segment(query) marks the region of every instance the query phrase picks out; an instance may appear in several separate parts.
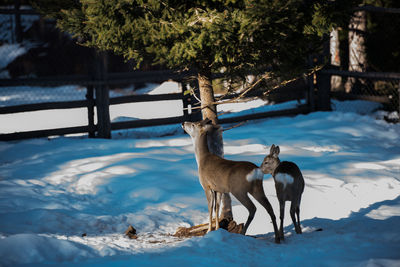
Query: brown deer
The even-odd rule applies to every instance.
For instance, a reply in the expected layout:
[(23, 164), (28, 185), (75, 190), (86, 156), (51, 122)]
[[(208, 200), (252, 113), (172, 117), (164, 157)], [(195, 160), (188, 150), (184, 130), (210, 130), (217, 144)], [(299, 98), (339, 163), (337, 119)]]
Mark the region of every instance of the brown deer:
[(264, 192), (262, 181), (264, 175), (260, 168), (252, 163), (245, 161), (235, 161), (227, 160), (211, 153), (207, 144), (207, 135), (214, 127), (221, 128), (210, 124), (208, 119), (200, 122), (184, 122), (182, 125), (183, 129), (192, 137), (198, 169), (200, 183), (205, 191), (208, 203), (209, 217), (209, 225), (208, 232), (212, 230), (213, 211), (215, 212), (216, 220), (216, 229), (218, 229), (219, 223), (218, 215), (219, 213), (220, 197), (222, 193), (231, 193), (247, 208), (249, 215), (241, 233), (245, 234), (256, 212), (256, 207), (249, 197), (248, 193), (252, 195), (266, 210), (271, 217), (274, 229), (276, 243), (280, 242), (277, 229), (276, 218), (272, 208)]
[[(302, 232), (300, 224), (300, 205), (302, 194), (304, 190), (304, 180), (301, 171), (295, 163), (286, 161), (281, 162), (278, 156), (280, 152), (279, 146), (272, 145), (270, 149), (270, 154), (265, 157), (261, 165), (262, 171), (266, 174), (272, 174), (275, 182), (275, 186), (280, 208), (280, 222), (279, 235), (280, 239), (284, 240), (283, 223), (284, 219), (285, 203), (287, 201), (291, 201), (290, 214), (297, 234), (301, 234)], [(297, 220), (296, 222), (295, 212), (297, 216)]]

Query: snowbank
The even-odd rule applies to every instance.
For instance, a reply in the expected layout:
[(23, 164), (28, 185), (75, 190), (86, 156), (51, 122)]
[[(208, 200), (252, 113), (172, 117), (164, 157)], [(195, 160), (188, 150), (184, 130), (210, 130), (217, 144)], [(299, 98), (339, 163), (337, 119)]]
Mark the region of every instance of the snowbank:
[[(398, 266), (400, 262), (400, 159), (400, 126), (376, 119), (374, 114), (365, 115), (351, 112), (334, 111), (254, 121), (224, 133), (226, 159), (245, 160), (260, 164), (272, 143), (281, 146), (281, 159), (294, 161), (299, 165), (305, 178), (306, 186), (301, 205), (302, 235), (295, 235), (289, 214), (285, 215), (285, 242), (279, 245), (273, 243), (272, 225), (267, 214), (258, 203), (256, 216), (247, 233), (255, 237), (236, 235), (220, 230), (199, 238), (179, 239), (171, 236), (179, 226), (187, 226), (206, 222), (208, 217), (205, 196), (197, 177), (197, 168), (190, 138), (181, 131), (172, 136), (157, 138), (151, 136), (151, 128), (147, 128), (148, 138), (132, 139), (128, 132), (122, 131), (120, 138), (110, 140), (90, 139), (79, 137), (28, 140), (16, 142), (0, 142), (0, 264), (5, 266), (18, 264), (37, 265), (124, 266), (128, 265), (147, 266), (208, 266), (215, 263), (224, 266), (299, 266)], [(276, 213), (278, 205), (271, 176), (264, 176), (264, 189)], [(234, 199), (233, 213), (237, 222), (245, 222), (248, 212)], [(138, 231), (139, 238), (133, 241), (123, 236), (123, 232), (131, 223)]]

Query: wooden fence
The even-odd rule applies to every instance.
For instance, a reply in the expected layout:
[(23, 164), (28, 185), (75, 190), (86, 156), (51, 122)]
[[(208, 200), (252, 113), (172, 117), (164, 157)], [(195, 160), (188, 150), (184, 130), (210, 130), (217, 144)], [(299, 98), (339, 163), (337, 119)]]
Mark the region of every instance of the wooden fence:
[[(111, 131), (125, 129), (181, 123), (185, 121), (196, 121), (201, 119), (201, 113), (199, 109), (189, 112), (188, 105), (195, 109), (198, 104), (190, 94), (185, 94), (188, 79), (193, 78), (193, 73), (189, 72), (161, 71), (149, 71), (145, 72), (120, 73), (108, 74), (97, 79), (86, 76), (74, 76), (70, 77), (22, 79), (6, 79), (0, 80), (0, 89), (4, 86), (46, 86), (77, 85), (86, 86), (86, 100), (51, 102), (0, 107), (0, 114), (8, 114), (46, 110), (61, 109), (86, 108), (88, 112), (88, 125), (44, 130), (0, 134), (0, 141), (5, 141), (80, 133), (88, 133), (89, 137), (111, 138)], [(331, 98), (342, 100), (348, 100), (361, 99), (385, 104), (393, 102), (393, 94), (397, 97), (395, 110), (400, 110), (400, 73), (390, 73), (368, 72), (363, 73), (344, 71), (330, 68), (321, 70), (311, 75), (296, 86), (290, 85), (283, 86), (274, 91), (276, 99), (291, 100), (305, 98), (307, 103), (292, 109), (265, 112), (218, 119), (220, 124), (224, 124), (278, 116), (291, 116), (299, 114), (303, 114), (317, 110), (322, 111), (331, 111)], [(174, 117), (147, 119), (118, 122), (110, 122), (109, 107), (113, 105), (132, 103), (160, 101), (166, 100), (181, 100), (183, 104), (183, 115)], [(332, 91), (330, 81), (332, 76), (351, 77), (362, 79), (390, 81), (398, 83), (398, 91), (389, 95), (355, 94), (351, 92)], [(173, 80), (182, 84), (182, 92), (169, 94), (147, 95), (132, 95), (109, 98), (108, 86), (115, 84), (125, 84), (155, 82), (160, 83), (169, 80)], [(263, 95), (262, 90), (249, 93), (251, 97)], [(235, 98), (239, 95), (232, 94), (225, 97), (225, 99)], [(97, 124), (94, 123), (95, 107), (97, 112)]]
[[(330, 97), (339, 100), (363, 100), (380, 103), (386, 106), (388, 110), (400, 112), (400, 73), (386, 72), (363, 72), (345, 71), (332, 68), (321, 70), (319, 74), (325, 76), (326, 80), (330, 80), (330, 76), (339, 76), (343, 78), (354, 78), (361, 81), (363, 89), (361, 90), (350, 90), (348, 93), (344, 90), (331, 90), (329, 82), (328, 87)], [(381, 92), (373, 87), (373, 83), (377, 81), (386, 82), (391, 84), (390, 92)]]
[[(189, 111), (188, 106), (195, 108), (197, 104), (194, 97), (189, 94), (185, 94), (187, 83), (187, 79), (194, 75), (189, 72), (159, 71), (151, 71), (147, 72), (139, 72), (107, 74), (106, 78), (97, 79), (93, 79), (89, 77), (81, 76), (50, 78), (18, 79), (6, 79), (0, 80), (0, 89), (4, 86), (46, 86), (77, 85), (86, 86), (86, 100), (50, 102), (0, 107), (0, 114), (8, 114), (46, 110), (61, 109), (86, 108), (88, 111), (88, 125), (73, 127), (0, 134), (0, 140), (4, 141), (60, 135), (80, 133), (88, 133), (89, 137), (111, 138), (111, 130), (116, 130), (181, 123), (185, 121), (196, 121), (201, 119), (201, 114), (200, 109), (192, 109), (193, 113)], [(183, 115), (173, 117), (136, 120), (120, 122), (110, 122), (109, 111), (109, 106), (114, 105), (130, 103), (161, 101), (167, 100), (181, 100), (183, 103)], [(134, 95), (115, 97), (109, 98), (108, 86), (114, 84), (127, 84), (147, 82), (162, 82), (168, 80), (173, 80), (182, 83), (182, 92), (169, 94), (147, 95)], [(246, 120), (258, 119), (268, 117), (293, 115), (310, 112), (311, 105), (304, 105), (297, 108), (286, 110), (259, 113), (220, 119), (221, 124), (238, 122)], [(309, 95), (309, 87), (303, 87), (296, 89), (303, 95)], [(94, 123), (95, 107), (97, 112), (97, 124)], [(233, 94), (226, 97), (225, 99), (230, 99), (238, 96)], [(251, 96), (255, 96), (254, 92)]]

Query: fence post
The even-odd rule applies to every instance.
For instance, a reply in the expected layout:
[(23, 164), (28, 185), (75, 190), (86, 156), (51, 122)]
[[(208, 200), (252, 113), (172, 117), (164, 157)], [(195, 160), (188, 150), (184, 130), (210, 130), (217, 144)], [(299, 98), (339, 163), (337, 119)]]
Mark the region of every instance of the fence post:
[(315, 111), (315, 93), (314, 78), (316, 74), (314, 73), (313, 73), (307, 77), (308, 89), (306, 97), (307, 97), (307, 103), (311, 111), (311, 112)]
[[(307, 81), (308, 87), (308, 91), (306, 92), (306, 96), (307, 104), (309, 107), (311, 112), (314, 112), (315, 110), (315, 88), (316, 74), (317, 73), (313, 72), (305, 78), (306, 83)], [(314, 56), (316, 55), (309, 55), (308, 58), (308, 67), (311, 69), (313, 69), (317, 60), (318, 59)]]
[(20, 0), (14, 0), (15, 16), (14, 14), (15, 22), (15, 36), (16, 40), (14, 40), (18, 43), (21, 43), (22, 41), (22, 31), (21, 20), (21, 16), (19, 12), (20, 6), (21, 5)]
[[(317, 109), (321, 111), (331, 111), (331, 101), (330, 97), (331, 87), (331, 77), (332, 75), (325, 72), (326, 68), (325, 67), (316, 73), (317, 77), (316, 76), (317, 84)], [(330, 58), (330, 48), (329, 35), (326, 34), (322, 37), (324, 38), (323, 47), (323, 51), (319, 59), (319, 64), (326, 62), (326, 60)]]
[(330, 111), (331, 109), (331, 101), (330, 97), (331, 85), (331, 75), (326, 73), (322, 70), (325, 70), (323, 69), (317, 72), (317, 89), (318, 87), (317, 96), (317, 109), (321, 111)]
[(95, 69), (95, 73), (96, 81), (101, 82), (96, 85), (95, 89), (96, 97), (97, 123), (97, 137), (101, 138), (105, 138), (107, 139), (111, 138), (111, 126), (109, 110), (109, 90), (108, 86), (103, 83), (107, 78), (106, 76), (107, 74), (107, 56), (106, 52), (96, 52), (95, 60), (96, 64)]
[(92, 104), (94, 100), (94, 89), (93, 85), (89, 85), (88, 87), (87, 85), (87, 90), (86, 99), (91, 102), (89, 104), (87, 107), (88, 111), (88, 119), (89, 133), (88, 131), (89, 138), (93, 138), (95, 137), (94, 122), (94, 105)]
[(187, 84), (183, 82), (181, 82), (180, 85), (182, 94), (183, 110), (183, 119), (184, 121), (188, 121), (190, 120), (189, 111), (188, 109), (190, 104), (190, 93), (187, 92)]
[(400, 116), (400, 80), (398, 83), (398, 110)]

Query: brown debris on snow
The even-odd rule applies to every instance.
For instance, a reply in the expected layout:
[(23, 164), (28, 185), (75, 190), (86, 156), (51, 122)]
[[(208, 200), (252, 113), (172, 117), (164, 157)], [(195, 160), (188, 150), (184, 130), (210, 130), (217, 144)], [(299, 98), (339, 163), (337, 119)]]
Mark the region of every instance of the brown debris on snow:
[[(179, 227), (176, 232), (173, 236), (178, 237), (188, 237), (199, 236), (203, 236), (207, 233), (208, 225), (210, 224), (206, 223), (208, 224), (202, 224), (194, 226), (188, 228), (184, 227)], [(237, 234), (241, 233), (242, 230), (244, 225), (242, 223), (238, 225), (234, 220), (230, 220), (224, 219), (219, 222), (220, 228), (222, 228), (232, 233), (237, 233)], [(215, 229), (215, 223), (211, 226)]]
[(125, 232), (125, 236), (126, 235), (131, 239), (136, 239), (139, 237), (136, 234), (136, 229), (131, 225), (130, 224), (128, 228)]

